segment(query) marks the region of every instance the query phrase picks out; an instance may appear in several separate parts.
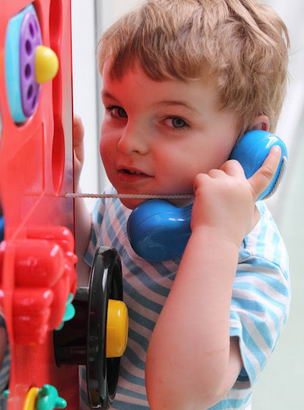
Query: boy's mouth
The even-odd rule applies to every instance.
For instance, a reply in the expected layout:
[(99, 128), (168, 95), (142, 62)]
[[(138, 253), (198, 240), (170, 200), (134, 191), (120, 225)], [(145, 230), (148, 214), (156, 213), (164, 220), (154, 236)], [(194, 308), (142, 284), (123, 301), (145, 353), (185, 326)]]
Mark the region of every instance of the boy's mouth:
[(129, 182), (136, 181), (143, 178), (150, 178), (151, 176), (142, 171), (138, 169), (133, 168), (129, 168), (121, 167), (122, 168), (118, 168), (118, 173), (119, 177), (122, 181)]
[(138, 171), (127, 169), (120, 169), (119, 172), (120, 173), (132, 175), (147, 175), (141, 172), (142, 171)]
[(142, 171), (136, 168), (123, 167), (119, 167), (118, 170), (118, 172), (119, 174), (130, 175), (144, 176), (148, 177), (151, 176)]

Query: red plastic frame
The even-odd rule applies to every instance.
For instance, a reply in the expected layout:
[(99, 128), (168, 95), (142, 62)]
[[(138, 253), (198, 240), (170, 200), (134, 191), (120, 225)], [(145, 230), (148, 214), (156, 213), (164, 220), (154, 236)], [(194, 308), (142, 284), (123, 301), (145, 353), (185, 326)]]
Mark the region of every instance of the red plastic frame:
[[(40, 387), (46, 383), (54, 385), (58, 389), (60, 396), (67, 400), (69, 409), (79, 409), (78, 396), (78, 367), (56, 367), (54, 360), (52, 332), (61, 322), (69, 293), (75, 293), (76, 281), (73, 229), (74, 221), (73, 200), (61, 197), (64, 192), (73, 192), (72, 165), (72, 87), (71, 64), (71, 9), (70, 0), (1, 0), (0, 27), (0, 112), (2, 127), (0, 131), (0, 196), (5, 219), (5, 241), (1, 244), (0, 255), (0, 305), (4, 312), (7, 324), (11, 351), (11, 364), (8, 409), (22, 410), (26, 394), (31, 387)], [(14, 123), (9, 110), (5, 77), (5, 44), (7, 25), (10, 19), (29, 4), (33, 4), (39, 20), (44, 45), (53, 49), (59, 58), (59, 71), (54, 80), (41, 85), (39, 103), (33, 115), (21, 125)]]

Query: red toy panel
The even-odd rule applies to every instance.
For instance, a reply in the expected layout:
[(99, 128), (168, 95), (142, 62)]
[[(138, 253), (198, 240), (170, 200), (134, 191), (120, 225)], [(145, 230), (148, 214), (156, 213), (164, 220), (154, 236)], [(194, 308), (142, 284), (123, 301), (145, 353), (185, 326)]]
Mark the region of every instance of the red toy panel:
[[(73, 192), (72, 151), (72, 113), (70, 1), (50, 0), (2, 0), (0, 19), (0, 197), (5, 222), (4, 237), (0, 251), (0, 303), (6, 319), (11, 349), (11, 361), (8, 409), (35, 409), (34, 405), (30, 404), (36, 388), (49, 384), (57, 388), (59, 395), (68, 402), (68, 409), (78, 409), (78, 375), (76, 366), (55, 367), (52, 331), (61, 325), (64, 315), (69, 315), (70, 301), (76, 290), (76, 280), (73, 229), (73, 200), (61, 197), (64, 192)], [(54, 394), (46, 389), (44, 395)], [(25, 406), (26, 396), (29, 402)]]

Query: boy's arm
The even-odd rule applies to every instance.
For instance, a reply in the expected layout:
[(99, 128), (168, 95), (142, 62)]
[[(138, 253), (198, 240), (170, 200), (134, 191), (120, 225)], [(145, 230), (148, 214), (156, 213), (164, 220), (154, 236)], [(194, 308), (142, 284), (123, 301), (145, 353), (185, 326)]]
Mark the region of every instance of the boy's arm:
[(233, 385), (241, 369), (241, 362), (239, 350), (235, 338), (230, 347), (229, 328), (229, 314), (233, 280), (238, 258), (238, 248), (234, 245), (224, 241), (220, 241), (216, 232), (201, 229), (198, 233), (194, 232), (191, 236), (166, 304), (163, 309), (153, 333), (148, 353), (146, 378), (149, 402), (152, 410), (182, 410), (204, 408), (209, 408), (221, 399), (223, 394)]
[[(91, 217), (89, 212), (86, 207), (84, 199), (78, 197), (75, 201), (75, 223), (76, 253), (78, 257), (77, 269), (78, 275), (78, 284), (81, 286), (87, 284), (89, 276), (89, 268), (82, 259), (86, 251), (89, 241), (91, 226)], [(79, 182), (81, 172), (84, 160), (84, 145), (83, 147), (84, 129), (82, 123), (79, 117), (75, 117), (73, 124), (73, 134), (74, 156), (74, 179), (75, 191), (78, 192)]]
[(242, 364), (237, 338), (229, 337), (229, 317), (233, 282), (237, 266), (239, 246), (243, 238), (257, 222), (257, 217), (254, 203), (259, 194), (264, 190), (276, 170), (279, 160), (279, 152), (275, 149), (271, 153), (259, 171), (247, 181), (239, 164), (234, 161), (229, 161), (219, 170), (213, 170), (208, 175), (200, 174), (196, 181), (195, 200), (192, 213), (192, 233), (185, 251), (170, 293), (153, 332), (147, 355), (146, 381), (149, 404), (152, 410), (184, 410), (210, 407), (222, 399), (234, 384), (241, 370)]

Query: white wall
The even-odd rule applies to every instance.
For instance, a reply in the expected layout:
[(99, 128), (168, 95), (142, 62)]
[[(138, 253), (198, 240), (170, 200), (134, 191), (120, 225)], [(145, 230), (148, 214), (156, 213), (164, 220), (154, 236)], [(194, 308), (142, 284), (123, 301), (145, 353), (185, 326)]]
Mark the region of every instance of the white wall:
[[(95, 48), (96, 27), (95, 26), (95, 10), (94, 1), (72, 0), (72, 24), (73, 56), (73, 74), (74, 96), (74, 113), (81, 116), (83, 122), (85, 127), (85, 162), (80, 182), (82, 192), (94, 193), (98, 192), (98, 177), (99, 173), (98, 162), (99, 158), (98, 153), (97, 104), (96, 106), (97, 94), (97, 82), (96, 71)], [(86, 201), (89, 207), (93, 206), (93, 201)]]
[(106, 0), (103, 1), (97, 0), (96, 1), (97, 4), (101, 5), (102, 11), (102, 19), (103, 29), (105, 29), (124, 13), (142, 2), (142, 0), (113, 0), (110, 2)]
[(292, 0), (292, 2), (287, 2), (284, 0), (265, 0), (265, 2), (271, 5), (276, 10), (286, 23), (289, 31), (291, 45), (289, 67), (289, 78), (287, 94), (280, 119), (278, 124), (277, 133), (286, 143), (289, 151), (289, 160), (286, 177), (284, 182), (275, 196), (271, 199), (268, 202), (279, 224), (283, 216), (283, 212), (286, 198), (285, 191), (294, 173), (295, 158), (299, 152), (297, 146), (302, 137), (299, 133), (299, 125), (302, 121), (304, 106), (304, 79), (303, 75), (304, 63), (304, 26), (302, 23), (304, 15), (304, 2), (301, 0)]

